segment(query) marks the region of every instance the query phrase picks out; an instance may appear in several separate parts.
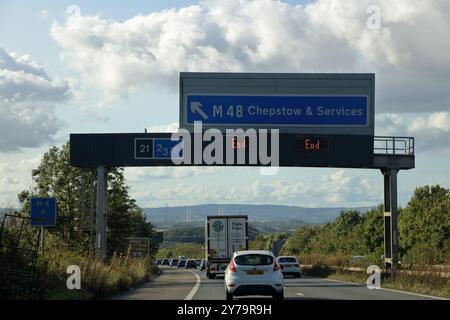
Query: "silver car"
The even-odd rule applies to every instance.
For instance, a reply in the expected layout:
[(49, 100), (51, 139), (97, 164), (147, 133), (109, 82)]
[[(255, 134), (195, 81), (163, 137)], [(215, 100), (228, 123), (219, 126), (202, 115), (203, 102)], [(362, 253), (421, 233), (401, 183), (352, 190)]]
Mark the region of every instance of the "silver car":
[(281, 268), (283, 275), (292, 275), (295, 277), (301, 277), (302, 275), (302, 270), (298, 261), (296, 257), (292, 256), (280, 256), (276, 259)]

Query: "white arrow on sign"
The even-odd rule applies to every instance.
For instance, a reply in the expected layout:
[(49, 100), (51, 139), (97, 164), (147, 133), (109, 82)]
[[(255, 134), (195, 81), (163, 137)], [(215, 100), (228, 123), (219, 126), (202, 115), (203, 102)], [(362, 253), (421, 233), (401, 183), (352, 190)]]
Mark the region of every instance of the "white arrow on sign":
[(191, 111), (193, 114), (198, 113), (204, 120), (208, 119), (208, 115), (202, 110), (202, 106), (203, 107), (201, 103), (196, 101), (192, 101), (191, 104)]

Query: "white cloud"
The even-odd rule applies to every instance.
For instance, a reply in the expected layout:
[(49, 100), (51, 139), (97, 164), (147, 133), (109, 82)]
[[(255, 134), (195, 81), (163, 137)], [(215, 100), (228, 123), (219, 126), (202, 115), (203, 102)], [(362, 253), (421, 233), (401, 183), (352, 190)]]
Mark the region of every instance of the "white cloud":
[(19, 190), (21, 185), (20, 181), (16, 179), (9, 176), (4, 176), (4, 177), (0, 179), (0, 193), (8, 193), (13, 192)]
[(64, 101), (69, 97), (69, 87), (67, 83), (59, 79), (50, 79), (43, 67), (37, 64), (27, 55), (21, 56), (13, 53), (9, 53), (4, 49), (0, 47), (0, 152), (13, 151), (23, 147), (37, 147), (52, 140), (55, 133), (59, 130), (61, 123), (55, 116), (55, 105)]
[(6, 163), (0, 163), (0, 173), (7, 172), (8, 168), (9, 168), (9, 164), (5, 162)]
[(199, 183), (187, 183), (177, 180), (170, 184), (160, 183), (157, 188), (131, 190), (131, 195), (143, 206), (150, 206), (159, 201), (169, 201), (174, 204), (181, 205), (197, 203), (275, 203), (289, 205), (298, 205), (316, 207), (339, 206), (369, 206), (376, 205), (382, 201), (382, 181), (381, 174), (377, 181), (373, 181), (360, 173), (350, 172), (346, 170), (337, 170), (316, 180), (303, 179), (299, 182), (281, 180), (265, 183), (258, 180), (235, 184), (206, 185)]
[(21, 174), (26, 173), (24, 174), (30, 175), (32, 170), (38, 167), (41, 161), (42, 157), (42, 155), (38, 155), (36, 156), (31, 158), (18, 160), (17, 162), (6, 162), (0, 163), (0, 174), (6, 174), (17, 173)]
[(266, 191), (261, 194), (260, 200), (265, 198), (282, 203), (290, 203), (294, 204), (303, 203), (313, 206), (346, 205), (350, 204), (357, 205), (372, 205), (380, 201), (382, 193), (379, 182), (373, 182), (360, 173), (350, 173), (346, 170), (340, 169), (323, 176), (317, 180), (302, 181), (294, 183), (287, 181), (276, 181), (274, 184), (265, 184)]
[(176, 179), (194, 176), (201, 176), (213, 174), (220, 169), (216, 167), (204, 167), (184, 166), (182, 167), (153, 167), (149, 168), (141, 167), (129, 167), (125, 168), (125, 174), (128, 183), (133, 184), (156, 179)]
[(377, 117), (377, 122), (376, 135), (401, 136), (411, 136), (415, 137), (415, 146), (416, 154), (425, 151), (446, 152), (450, 152), (450, 112), (443, 111), (426, 114), (410, 115), (407, 116), (398, 114), (384, 114)]
[(34, 184), (31, 174), (31, 170), (38, 167), (42, 158), (42, 154), (35, 149), (30, 149), (24, 151), (5, 153), (2, 154), (0, 164), (0, 208), (11, 207), (18, 207), (19, 203), (17, 197), (18, 193), (24, 190), (29, 190)]
[(38, 16), (43, 19), (45, 19), (49, 17), (50, 13), (47, 9), (43, 9), (39, 12)]
[(177, 132), (179, 128), (179, 124), (178, 122), (174, 122), (166, 125), (156, 125), (148, 127), (148, 132), (156, 132), (154, 133), (163, 132)]
[(140, 191), (136, 192), (134, 195), (138, 201), (143, 200), (142, 202), (153, 201), (169, 201), (173, 202), (180, 201), (211, 201), (213, 202), (222, 200), (223, 192), (217, 187), (205, 186), (207, 185), (179, 183), (179, 182), (168, 185), (162, 186), (156, 190)]
[(413, 132), (416, 131), (422, 131), (433, 130), (446, 132), (450, 132), (450, 112), (436, 112), (438, 113), (433, 113), (427, 117), (418, 117), (414, 119), (409, 128), (409, 130)]
[(17, 167), (20, 170), (24, 172), (31, 173), (31, 170), (36, 169), (40, 164), (43, 157), (43, 156), (44, 155), (40, 154), (36, 156), (28, 159), (23, 159), (18, 162)]
[[(121, 22), (97, 16), (70, 15), (64, 22), (54, 22), (51, 28), (51, 34), (61, 47), (63, 60), (80, 74), (87, 86), (96, 86), (103, 94), (103, 102), (125, 97), (132, 92), (147, 85), (165, 85), (176, 91), (178, 84), (177, 78), (180, 71), (243, 71), (266, 72), (372, 72), (376, 73), (378, 111), (400, 112), (437, 111), (448, 110), (450, 105), (448, 89), (450, 85), (450, 40), (447, 33), (450, 28), (450, 8), (445, 1), (380, 0), (375, 2), (367, 0), (318, 0), (306, 5), (291, 5), (281, 1), (263, 0), (244, 1), (240, 0), (225, 1), (212, 0), (175, 10), (164, 10), (134, 17)], [(376, 4), (380, 6), (382, 17), (380, 30), (372, 30), (365, 27), (368, 17), (367, 6)]]

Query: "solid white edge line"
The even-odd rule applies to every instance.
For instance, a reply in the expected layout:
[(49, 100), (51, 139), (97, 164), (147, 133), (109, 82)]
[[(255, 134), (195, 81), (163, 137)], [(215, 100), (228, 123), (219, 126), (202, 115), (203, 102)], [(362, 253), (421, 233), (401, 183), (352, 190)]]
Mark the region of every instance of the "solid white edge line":
[[(375, 290), (381, 290), (388, 291), (405, 294), (434, 299), (441, 300), (450, 300), (446, 298), (442, 297), (438, 297), (429, 295), (420, 294), (404, 291), (391, 289), (385, 288), (380, 288), (378, 289), (372, 289)], [(362, 287), (366, 287), (367, 286), (357, 283), (341, 281), (333, 279), (315, 277), (309, 276), (305, 276), (308, 278), (323, 279), (328, 281), (349, 284)]]
[(192, 299), (196, 293), (200, 285), (201, 281), (201, 280), (198, 274), (191, 270), (189, 270), (191, 273), (195, 275), (196, 279), (196, 281), (193, 287), (189, 293), (184, 299), (185, 300), (192, 300)]
[(420, 294), (404, 291), (391, 289), (385, 288), (379, 288), (382, 290), (394, 292), (406, 294), (422, 297), (430, 298), (440, 300), (450, 300), (450, 299), (442, 297), (432, 296), (430, 295)]

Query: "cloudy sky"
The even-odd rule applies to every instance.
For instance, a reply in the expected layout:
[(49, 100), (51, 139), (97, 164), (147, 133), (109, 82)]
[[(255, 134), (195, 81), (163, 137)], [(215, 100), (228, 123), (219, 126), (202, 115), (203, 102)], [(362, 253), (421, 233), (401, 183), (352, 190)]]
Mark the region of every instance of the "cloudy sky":
[[(31, 169), (37, 166), (42, 155), (50, 146), (63, 144), (73, 132), (143, 132), (145, 127), (155, 131), (176, 131), (178, 118), (178, 76), (181, 71), (300, 72), (367, 72), (376, 74), (376, 135), (414, 136), (416, 140), (416, 169), (399, 173), (399, 202), (404, 206), (417, 186), (434, 183), (450, 188), (450, 2), (446, 0), (423, 1), (415, 0), (353, 0), (277, 1), (273, 0), (147, 1), (0, 1), (0, 207), (17, 205), (17, 192), (32, 187)], [(125, 171), (131, 192), (141, 206), (183, 205), (205, 203), (266, 203), (308, 206), (354, 206), (379, 204), (382, 200), (382, 176), (377, 170), (290, 168), (282, 168), (277, 175), (261, 175), (259, 168), (130, 168)], [(373, 14), (378, 11), (382, 14), (378, 21)]]

